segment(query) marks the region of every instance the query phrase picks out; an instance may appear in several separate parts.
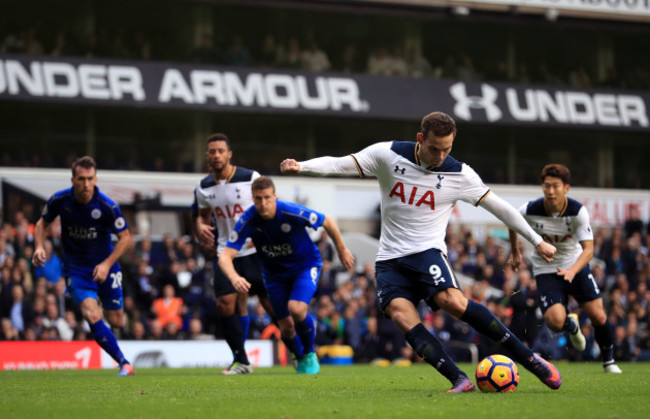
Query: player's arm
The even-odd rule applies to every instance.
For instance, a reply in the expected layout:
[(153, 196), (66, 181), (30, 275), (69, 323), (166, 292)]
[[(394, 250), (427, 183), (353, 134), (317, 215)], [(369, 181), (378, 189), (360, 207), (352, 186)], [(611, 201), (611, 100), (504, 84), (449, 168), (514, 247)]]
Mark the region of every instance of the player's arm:
[(521, 252), (519, 247), (518, 234), (513, 230), (509, 228), (509, 237), (511, 249), (511, 258), (510, 263), (515, 272), (523, 261), (523, 256)]
[(329, 235), (332, 239), (336, 248), (340, 259), (344, 267), (348, 270), (353, 269), (354, 265), (354, 257), (345, 244), (343, 240), (338, 226), (334, 220), (329, 215), (325, 215), (325, 219), (323, 223), (323, 226)]
[(556, 248), (550, 244), (543, 241), (542, 237), (532, 229), (521, 214), (513, 207), (494, 193), (490, 192), (479, 204), (486, 209), (510, 228), (533, 244), (539, 256), (543, 258), (546, 262), (551, 262), (556, 252)]
[(36, 224), (34, 234), (34, 253), (32, 258), (32, 262), (34, 266), (43, 266), (47, 259), (47, 254), (44, 248), (44, 243), (47, 229), (50, 223), (45, 221), (43, 218), (40, 218)]
[(594, 246), (593, 241), (581, 241), (580, 244), (582, 246), (583, 250), (579, 256), (574, 264), (570, 267), (566, 269), (562, 269), (558, 267), (558, 275), (562, 277), (568, 282), (572, 282), (576, 274), (582, 270), (589, 262), (593, 256)]
[(342, 157), (321, 157), (305, 161), (299, 162), (293, 159), (286, 159), (281, 162), (281, 172), (287, 174), (311, 174), (326, 175), (330, 174), (343, 175), (360, 175), (360, 171), (355, 158), (349, 155)]
[(234, 267), (233, 261), (238, 253), (236, 249), (226, 246), (219, 256), (218, 265), (222, 272), (231, 282), (234, 288), (239, 292), (248, 292), (251, 286), (251, 284), (237, 273)]
[(215, 236), (214, 235), (214, 227), (210, 224), (212, 212), (210, 208), (199, 208), (198, 213), (196, 220), (196, 232), (198, 237), (200, 241), (203, 246), (209, 246), (214, 243)]
[(118, 233), (117, 232), (118, 241), (114, 247), (113, 250), (106, 259), (96, 266), (94, 267), (93, 274), (93, 279), (102, 284), (106, 279), (111, 268), (128, 249), (130, 244), (131, 236), (130, 232), (128, 228)]

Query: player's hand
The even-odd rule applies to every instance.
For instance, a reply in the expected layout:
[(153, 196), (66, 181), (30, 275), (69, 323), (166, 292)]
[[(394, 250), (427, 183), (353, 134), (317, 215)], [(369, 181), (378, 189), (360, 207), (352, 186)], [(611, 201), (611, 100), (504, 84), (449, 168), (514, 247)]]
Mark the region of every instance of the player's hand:
[(203, 246), (207, 246), (209, 244), (213, 244), (215, 239), (214, 232), (215, 228), (201, 223), (198, 227), (198, 236)]
[(355, 262), (354, 264), (355, 259), (353, 255), (349, 250), (348, 248), (343, 248), (345, 249), (338, 250), (340, 260), (347, 271), (351, 271), (355, 266)]
[(246, 279), (240, 276), (238, 276), (230, 280), (234, 288), (240, 293), (246, 293), (250, 290), (251, 285)]
[(512, 251), (510, 256), (509, 263), (513, 270), (516, 272), (523, 261), (523, 256), (519, 250), (518, 248)]
[(47, 254), (44, 248), (40, 247), (35, 250), (32, 259), (32, 264), (35, 266), (44, 266), (44, 265), (47, 260)]
[(103, 262), (97, 265), (96, 265), (93, 271), (93, 279), (100, 284), (102, 284), (106, 279), (108, 275), (110, 269), (109, 265)]
[(281, 173), (292, 174), (299, 174), (300, 172), (300, 165), (296, 160), (292, 159), (285, 159), (285, 160), (281, 162), (280, 169), (281, 167)]
[(552, 245), (546, 242), (542, 241), (536, 248), (537, 254), (541, 257), (547, 262), (552, 262), (555, 254), (556, 252), (556, 248)]
[(557, 270), (558, 271), (558, 275), (564, 279), (566, 281), (570, 283), (572, 282), (575, 276), (575, 272), (569, 269), (562, 269), (558, 267)]

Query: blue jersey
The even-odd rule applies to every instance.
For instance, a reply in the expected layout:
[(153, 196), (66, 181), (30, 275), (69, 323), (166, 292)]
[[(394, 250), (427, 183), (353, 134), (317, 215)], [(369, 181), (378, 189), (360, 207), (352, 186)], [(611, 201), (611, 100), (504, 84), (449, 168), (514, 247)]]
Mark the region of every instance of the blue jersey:
[(91, 201), (87, 204), (81, 204), (75, 200), (73, 189), (72, 187), (56, 193), (50, 198), (44, 208), (41, 216), (47, 223), (51, 223), (59, 215), (61, 219), (61, 231), (64, 254), (64, 265), (69, 269), (73, 267), (93, 267), (105, 260), (113, 252), (113, 246), (111, 240), (111, 233), (117, 234), (127, 229), (127, 224), (118, 204), (102, 193), (96, 187)]
[(308, 268), (323, 266), (318, 248), (311, 239), (304, 227), (319, 228), (323, 223), (326, 216), (299, 204), (277, 200), (277, 210), (276, 215), (273, 219), (267, 220), (262, 219), (254, 206), (249, 207), (243, 214), (230, 235), (227, 246), (239, 251), (250, 236), (261, 258), (265, 273), (273, 275), (283, 275), (297, 272)]

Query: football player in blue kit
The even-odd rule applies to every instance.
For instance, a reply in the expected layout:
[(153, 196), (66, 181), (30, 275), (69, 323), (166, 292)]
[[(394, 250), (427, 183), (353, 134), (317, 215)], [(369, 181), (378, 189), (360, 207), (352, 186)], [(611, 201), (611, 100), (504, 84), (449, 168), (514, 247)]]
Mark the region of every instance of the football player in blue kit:
[(463, 293), (447, 258), (445, 239), (448, 222), (454, 205), (461, 200), (486, 209), (533, 244), (541, 258), (551, 262), (556, 249), (535, 233), (516, 210), (490, 190), (471, 167), (454, 159), (450, 154), (456, 135), (456, 123), (450, 116), (441, 112), (432, 112), (422, 119), (416, 142), (389, 141), (376, 143), (359, 152), (343, 157), (321, 157), (302, 162), (287, 158), (281, 164), (281, 172), (291, 174), (303, 173), (374, 176), (378, 179), (381, 195), (381, 225), (380, 248), (377, 255), (376, 270), (378, 300), (384, 313), (401, 329), (409, 343), (421, 357), (452, 382), (452, 388), (447, 392), (456, 393), (475, 391), (475, 385), (446, 352), (438, 339), (426, 330), (415, 307), (423, 300), (434, 310), (441, 309), (466, 322), (479, 332), (498, 342), (512, 353), (515, 359), (553, 390), (561, 386), (561, 377), (555, 366), (535, 354), (528, 348), (484, 306), (467, 299)]
[[(540, 177), (542, 184), (543, 197), (525, 204), (520, 208), (520, 212), (538, 234), (558, 249), (553, 263), (547, 263), (534, 254), (530, 258), (537, 283), (540, 306), (546, 323), (553, 332), (567, 331), (573, 347), (579, 351), (585, 350), (586, 340), (580, 329), (577, 313), (566, 314), (569, 295), (573, 296), (590, 319), (595, 328), (595, 338), (601, 349), (604, 373), (622, 373), (621, 369), (615, 363), (613, 351), (614, 340), (612, 328), (604, 309), (600, 290), (588, 264), (593, 256), (593, 234), (587, 209), (579, 202), (566, 196), (570, 189), (570, 171), (566, 166), (559, 164), (549, 164), (543, 168)], [(515, 269), (523, 259), (519, 248), (517, 232), (510, 230), (511, 250)]]
[(251, 186), (254, 204), (244, 212), (231, 233), (227, 244), (219, 258), (219, 267), (239, 292), (246, 292), (252, 285), (234, 269), (233, 260), (246, 241), (250, 237), (261, 258), (264, 275), (265, 285), (285, 343), (298, 362), (297, 373), (318, 374), (320, 367), (317, 356), (314, 351), (315, 329), (314, 320), (308, 312), (309, 304), (316, 290), (322, 266), (322, 262), (318, 248), (311, 239), (305, 228), (317, 229), (322, 225), (333, 241), (344, 267), (351, 270), (354, 266), (354, 258), (344, 243), (337, 225), (331, 217), (298, 204), (277, 199), (274, 182), (268, 177), (263, 176), (256, 179)]
[[(72, 187), (55, 193), (47, 202), (34, 230), (35, 248), (32, 262), (37, 266), (42, 266), (46, 261), (46, 252), (43, 246), (47, 227), (59, 215), (61, 223), (61, 236), (64, 253), (64, 273), (68, 292), (79, 307), (83, 316), (88, 322), (94, 338), (99, 345), (118, 363), (120, 370), (117, 375), (122, 376), (135, 375), (134, 370), (120, 349), (115, 336), (103, 319), (104, 310), (112, 327), (123, 327), (123, 306), (122, 271), (117, 261), (129, 246), (130, 234), (127, 224), (118, 204), (97, 189), (96, 163), (91, 157), (85, 156), (76, 160), (72, 166)], [(114, 247), (111, 241), (111, 234), (115, 234), (119, 239)]]

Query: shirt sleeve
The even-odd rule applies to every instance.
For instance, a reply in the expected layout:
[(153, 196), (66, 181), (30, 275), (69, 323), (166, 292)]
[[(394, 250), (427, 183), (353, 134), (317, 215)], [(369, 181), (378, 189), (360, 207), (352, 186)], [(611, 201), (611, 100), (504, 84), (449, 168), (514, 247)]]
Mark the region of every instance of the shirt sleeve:
[(41, 216), (45, 222), (50, 223), (58, 216), (59, 212), (59, 204), (60, 200), (56, 200), (54, 195), (49, 198), (49, 199), (45, 205), (41, 214)]
[(356, 153), (342, 157), (322, 157), (299, 163), (301, 168), (301, 172), (325, 175), (329, 174), (344, 175), (356, 175), (363, 177), (375, 174), (378, 166), (378, 157), (382, 152), (390, 147), (390, 142), (375, 143)]
[(196, 187), (194, 193), (195, 199), (198, 209), (207, 209), (211, 208), (209, 204), (206, 200), (204, 195), (200, 192), (200, 180)]
[(459, 199), (475, 206), (479, 206), (488, 194), (489, 194), (490, 190), (483, 182), (480, 177), (470, 166), (463, 164), (462, 172), (464, 176), (462, 185), (459, 191)]
[(243, 247), (251, 233), (249, 218), (246, 211), (240, 218), (231, 232), (229, 236), (227, 241), (226, 246), (234, 249), (238, 251)]
[(539, 245), (543, 241), (542, 237), (533, 230), (521, 214), (513, 207), (504, 200), (496, 195), (495, 193), (491, 192), (481, 201), (481, 205), (510, 228), (515, 231), (535, 246)]
[(303, 217), (302, 217), (305, 221), (305, 225), (314, 229), (315, 230), (319, 228), (324, 222), (325, 218), (324, 214), (298, 204), (295, 205), (302, 210)]
[(582, 206), (577, 215), (576, 220), (577, 225), (576, 228), (576, 236), (579, 242), (586, 241), (593, 241), (593, 232), (590, 225), (590, 221), (588, 212), (586, 207)]
[(120, 233), (128, 228), (125, 217), (124, 217), (118, 203), (112, 203), (111, 208), (111, 213), (113, 217), (112, 224), (111, 228), (113, 233), (116, 234)]

